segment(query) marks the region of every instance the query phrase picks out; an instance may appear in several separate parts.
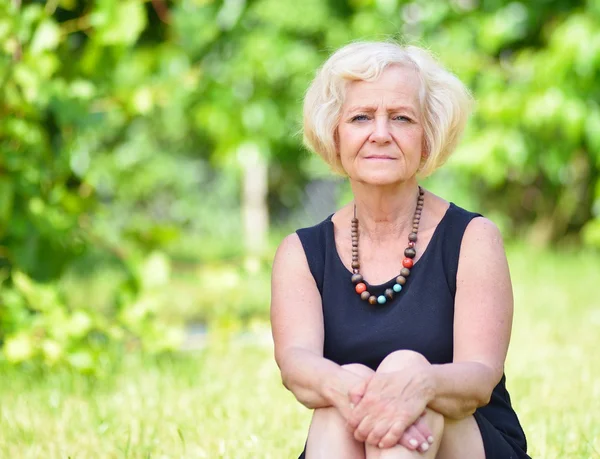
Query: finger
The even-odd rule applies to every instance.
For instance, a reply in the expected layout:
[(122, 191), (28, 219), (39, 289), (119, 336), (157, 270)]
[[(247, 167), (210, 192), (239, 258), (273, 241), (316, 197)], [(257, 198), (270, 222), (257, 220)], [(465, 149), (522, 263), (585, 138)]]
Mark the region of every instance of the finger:
[(424, 417), (419, 417), (417, 420), (413, 425), (420, 433), (429, 444), (432, 444), (434, 440), (432, 432), (427, 423)]
[(374, 420), (372, 416), (368, 415), (363, 418), (363, 419), (355, 430), (354, 433), (354, 438), (358, 441), (365, 442), (374, 425)]
[(386, 434), (390, 427), (391, 423), (389, 419), (379, 419), (374, 425), (371, 431), (368, 435), (365, 442), (374, 446), (378, 446), (382, 438)]
[(362, 381), (354, 387), (350, 389), (349, 394), (350, 403), (357, 406), (362, 399), (365, 393), (368, 383), (369, 379), (366, 379)]
[[(397, 421), (392, 424), (390, 428), (380, 441), (378, 446), (381, 448), (390, 448), (398, 444), (404, 433), (406, 427), (404, 422)], [(408, 443), (403, 445), (408, 448), (413, 450), (416, 448), (409, 448)]]
[(367, 415), (371, 413), (375, 410), (374, 406), (376, 403), (372, 396), (366, 395), (353, 407), (350, 418), (348, 420), (349, 425), (353, 427), (353, 429), (357, 429), (360, 424)]
[(425, 453), (429, 448), (429, 444), (426, 439), (413, 424), (405, 431), (401, 438), (399, 443), (408, 448), (412, 450), (418, 450)]

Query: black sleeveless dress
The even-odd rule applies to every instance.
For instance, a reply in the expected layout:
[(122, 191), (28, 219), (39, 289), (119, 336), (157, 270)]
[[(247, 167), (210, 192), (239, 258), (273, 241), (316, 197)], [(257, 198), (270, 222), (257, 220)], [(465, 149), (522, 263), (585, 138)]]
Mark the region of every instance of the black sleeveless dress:
[[(451, 363), (453, 358), (453, 332), (454, 302), (460, 246), (465, 229), (471, 220), (480, 215), (469, 212), (451, 203), (436, 229), (426, 250), (415, 264), (401, 294), (383, 306), (373, 306), (362, 300), (355, 292), (350, 279), (351, 273), (342, 262), (336, 249), (333, 224), (330, 216), (316, 226), (297, 230), (311, 271), (321, 295), (324, 320), (324, 357), (338, 364), (361, 363), (375, 370), (386, 356), (396, 350), (407, 349), (421, 353), (433, 364)], [(487, 459), (528, 459), (525, 434), (513, 409), (503, 376), (493, 391), (489, 404), (476, 410), (474, 416), (480, 429)], [(369, 292), (378, 295), (395, 284), (395, 278), (381, 285), (367, 284)]]

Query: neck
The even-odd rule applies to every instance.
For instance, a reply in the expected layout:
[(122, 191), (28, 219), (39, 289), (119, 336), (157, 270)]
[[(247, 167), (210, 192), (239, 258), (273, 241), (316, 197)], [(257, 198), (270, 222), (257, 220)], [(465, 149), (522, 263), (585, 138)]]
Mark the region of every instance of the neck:
[(366, 237), (374, 241), (381, 242), (391, 239), (396, 239), (401, 234), (410, 232), (417, 201), (418, 187), (416, 179), (396, 185), (387, 187), (366, 185), (362, 183), (351, 182), (351, 186), (355, 198), (353, 203), (356, 207), (356, 216), (360, 223), (361, 237)]

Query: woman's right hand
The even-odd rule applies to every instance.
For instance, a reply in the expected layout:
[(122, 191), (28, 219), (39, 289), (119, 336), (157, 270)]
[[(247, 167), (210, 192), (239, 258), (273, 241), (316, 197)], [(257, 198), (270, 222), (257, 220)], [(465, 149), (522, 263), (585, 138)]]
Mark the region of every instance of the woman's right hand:
[[(354, 408), (360, 401), (364, 395), (368, 384), (371, 378), (375, 373), (355, 372), (342, 367), (338, 379), (338, 383), (335, 391), (336, 395), (333, 400), (333, 404), (338, 410), (344, 419), (348, 420)], [(405, 430), (398, 443), (411, 451), (418, 450), (422, 452), (426, 451), (421, 448), (422, 443), (433, 444), (432, 433), (422, 414), (409, 428)], [(349, 431), (353, 431), (349, 426)]]
[[(434, 441), (431, 430), (424, 419), (425, 410), (416, 421), (404, 431), (404, 432), (397, 443), (412, 451), (418, 450), (421, 452), (426, 452), (429, 448), (422, 449), (424, 444), (431, 445)], [(355, 386), (351, 388), (348, 397), (350, 401), (350, 410), (346, 410), (347, 415), (343, 412), (344, 419), (348, 420), (348, 416), (352, 410), (361, 400), (365, 393), (369, 382), (374, 373), (367, 377), (363, 377), (361, 381)], [(349, 428), (350, 432), (353, 429)]]

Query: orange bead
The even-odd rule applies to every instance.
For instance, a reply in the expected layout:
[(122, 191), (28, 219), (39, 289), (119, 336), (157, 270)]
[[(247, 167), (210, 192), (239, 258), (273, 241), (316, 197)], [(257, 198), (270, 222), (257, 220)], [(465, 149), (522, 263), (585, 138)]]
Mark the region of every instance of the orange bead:
[(402, 263), (404, 267), (409, 269), (413, 267), (413, 260), (410, 258), (404, 258)]
[(358, 294), (360, 294), (367, 290), (367, 286), (363, 283), (358, 283), (355, 288), (355, 289)]

